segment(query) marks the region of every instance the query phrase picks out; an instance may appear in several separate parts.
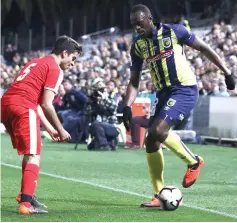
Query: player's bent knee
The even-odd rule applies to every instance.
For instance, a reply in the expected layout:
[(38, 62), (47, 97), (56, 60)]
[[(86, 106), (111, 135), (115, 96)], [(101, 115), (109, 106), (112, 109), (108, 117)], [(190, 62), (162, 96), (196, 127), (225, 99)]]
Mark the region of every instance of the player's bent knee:
[(24, 161), (28, 164), (34, 164), (38, 166), (40, 165), (40, 155), (32, 154), (25, 154), (24, 157)]
[(159, 147), (157, 143), (156, 142), (158, 141), (154, 140), (155, 139), (151, 136), (153, 135), (148, 134), (148, 135), (145, 140), (146, 150), (147, 153), (151, 153), (156, 152), (159, 150)]
[(168, 135), (169, 130), (165, 128), (161, 127), (163, 126), (158, 125), (152, 129), (152, 134), (155, 136), (156, 140), (160, 142), (161, 143), (163, 143), (166, 139)]

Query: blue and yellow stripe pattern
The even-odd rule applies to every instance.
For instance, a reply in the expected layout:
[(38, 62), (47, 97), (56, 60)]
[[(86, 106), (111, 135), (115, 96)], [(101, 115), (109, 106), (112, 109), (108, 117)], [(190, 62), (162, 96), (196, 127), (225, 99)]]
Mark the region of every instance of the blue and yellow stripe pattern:
[(132, 69), (136, 69), (137, 64), (139, 68), (141, 62), (145, 61), (150, 71), (153, 82), (157, 90), (167, 87), (176, 86), (176, 85), (191, 86), (196, 84), (196, 78), (193, 72), (186, 59), (183, 49), (183, 44), (190, 44), (195, 40), (195, 36), (191, 33), (183, 26), (179, 24), (161, 24), (158, 28), (153, 30), (152, 38), (144, 38), (138, 37), (135, 41), (131, 50), (132, 64)]

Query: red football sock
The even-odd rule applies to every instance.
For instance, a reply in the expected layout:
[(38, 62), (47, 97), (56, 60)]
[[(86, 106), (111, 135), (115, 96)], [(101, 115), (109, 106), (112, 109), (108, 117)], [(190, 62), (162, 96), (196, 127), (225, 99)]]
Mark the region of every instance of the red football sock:
[(21, 187), (21, 193), (22, 191), (23, 177), (23, 176), (26, 165), (26, 163), (24, 159), (22, 161), (22, 174)]
[(23, 175), (22, 186), (22, 194), (21, 199), (22, 197), (21, 203), (28, 207), (30, 206), (30, 202), (29, 199), (24, 199), (26, 194), (27, 197), (32, 197), (33, 196), (36, 188), (39, 174), (39, 170), (40, 170), (39, 166), (38, 166), (34, 164), (26, 164)]

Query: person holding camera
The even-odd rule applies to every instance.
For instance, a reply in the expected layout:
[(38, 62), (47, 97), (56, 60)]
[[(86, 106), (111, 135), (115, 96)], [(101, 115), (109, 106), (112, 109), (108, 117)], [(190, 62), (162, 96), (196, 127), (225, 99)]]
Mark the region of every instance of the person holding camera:
[(116, 98), (116, 94), (114, 91), (116, 85), (114, 81), (108, 81), (106, 88), (102, 79), (98, 78), (92, 83), (95, 87), (93, 95), (96, 96), (96, 120), (91, 123), (90, 132), (92, 137), (92, 141), (88, 146), (88, 150), (105, 150), (103, 151), (115, 150), (118, 143), (117, 137), (119, 133), (116, 127), (117, 120), (116, 113), (118, 104)]

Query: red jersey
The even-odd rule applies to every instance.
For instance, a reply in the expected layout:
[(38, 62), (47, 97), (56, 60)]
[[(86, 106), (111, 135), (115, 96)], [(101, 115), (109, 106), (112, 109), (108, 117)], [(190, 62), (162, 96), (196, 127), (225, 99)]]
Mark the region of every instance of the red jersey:
[(41, 103), (41, 101), (44, 89), (49, 89), (57, 93), (59, 86), (63, 79), (63, 73), (59, 66), (53, 57), (49, 55), (40, 59), (39, 58), (33, 59), (28, 63), (24, 67), (16, 77), (14, 81), (2, 97), (1, 102), (3, 106), (11, 104), (18, 105), (28, 108), (32, 108), (33, 109), (37, 107), (37, 105)]

